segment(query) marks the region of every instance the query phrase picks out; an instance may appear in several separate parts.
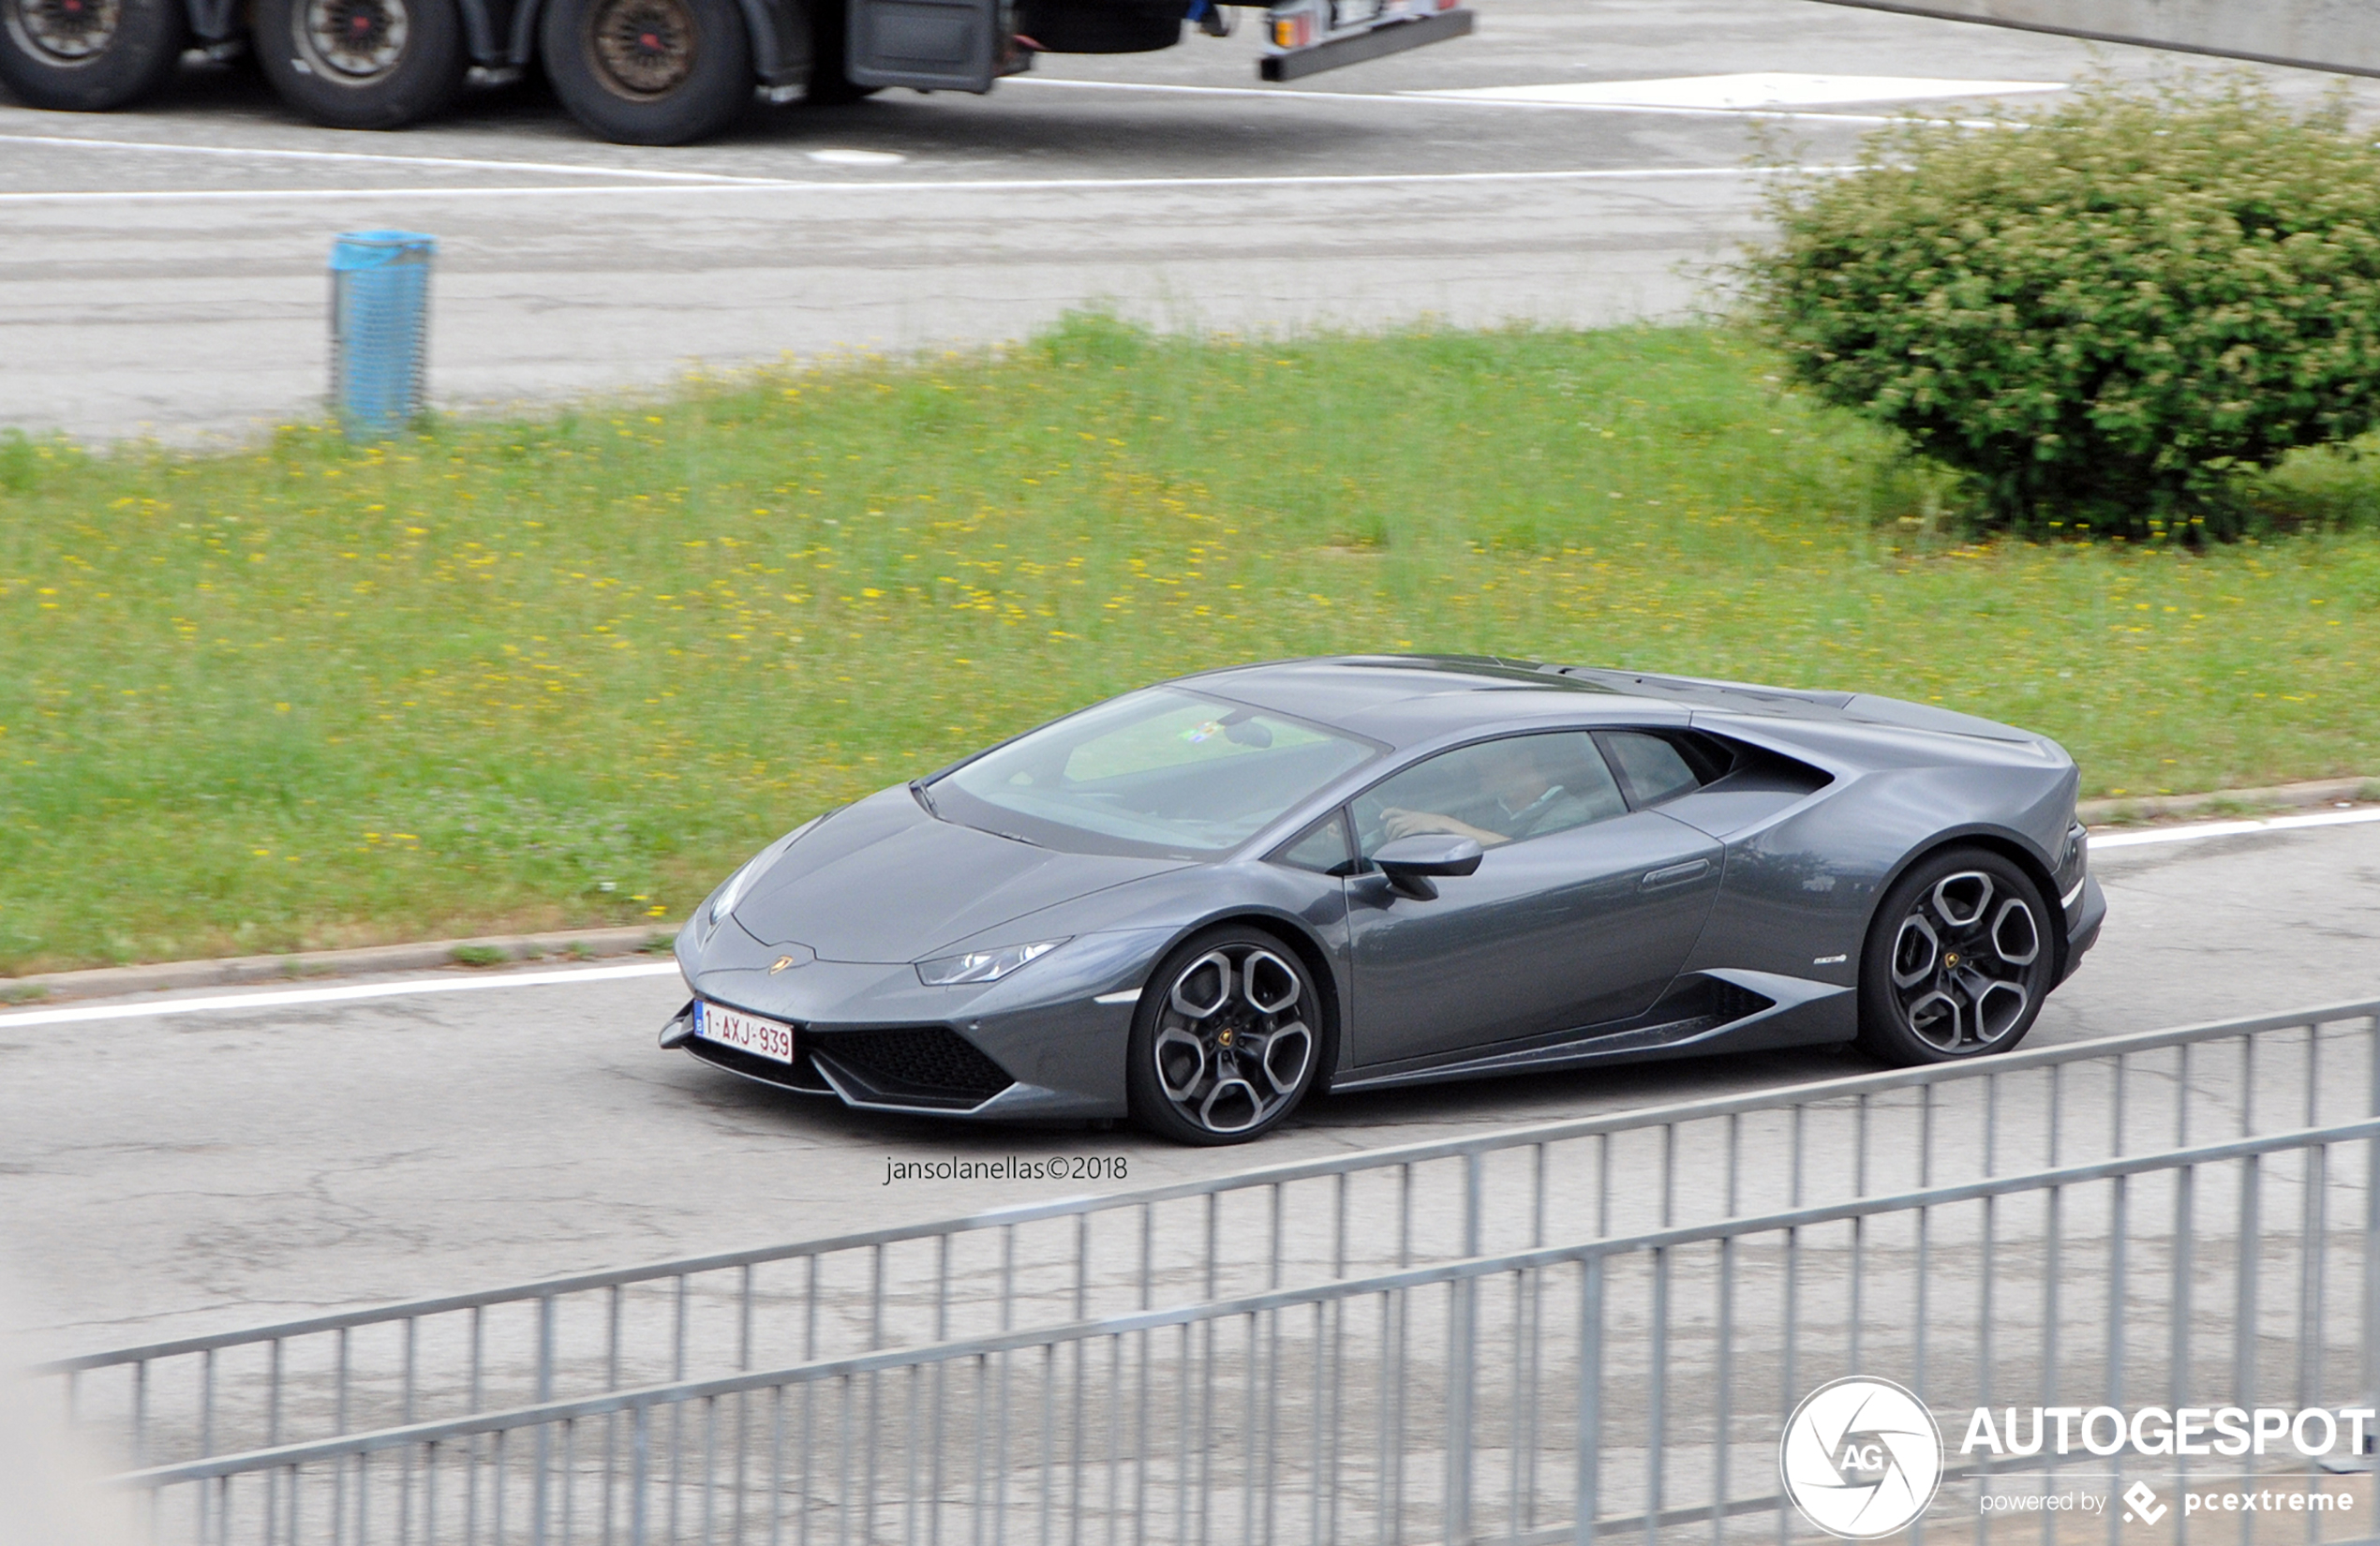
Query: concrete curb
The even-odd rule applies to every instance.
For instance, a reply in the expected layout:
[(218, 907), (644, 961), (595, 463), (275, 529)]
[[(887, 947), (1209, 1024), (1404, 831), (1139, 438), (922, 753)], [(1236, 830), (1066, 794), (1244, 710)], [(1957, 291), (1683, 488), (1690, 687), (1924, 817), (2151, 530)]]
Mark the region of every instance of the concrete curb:
[[(428, 970), (497, 971), (504, 964), (632, 955), (655, 949), (672, 937), (672, 928), (632, 927), (483, 937), (329, 951), (221, 959), (49, 974), (0, 980), (0, 1002), (54, 1002), (163, 991)], [(2380, 799), (2380, 779), (2348, 778), (2188, 795), (2126, 796), (2081, 802), (2077, 815), (2090, 825), (2119, 825), (2218, 811), (2307, 808)], [(476, 967), (465, 965), (468, 957), (492, 952), (499, 959)]]
[[(275, 983), (445, 968), (459, 972), (494, 972), (505, 965), (625, 956), (658, 950), (674, 935), (673, 928), (630, 927), (482, 937), (327, 951), (206, 959), (57, 973), (0, 979), (0, 1003), (113, 997), (144, 992)], [(466, 964), (475, 956), (486, 964)]]
[(2380, 778), (2352, 777), (2259, 788), (2229, 790), (2193, 795), (2145, 796), (2120, 796), (2079, 802), (2076, 815), (2089, 825), (2137, 824), (2161, 818), (2271, 810), (2301, 809), (2340, 804), (2366, 803), (2380, 798)]

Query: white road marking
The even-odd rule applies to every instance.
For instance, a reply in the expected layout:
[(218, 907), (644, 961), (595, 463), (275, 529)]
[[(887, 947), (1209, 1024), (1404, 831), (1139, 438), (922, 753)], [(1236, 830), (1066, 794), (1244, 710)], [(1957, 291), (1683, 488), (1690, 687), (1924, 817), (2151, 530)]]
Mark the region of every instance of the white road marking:
[(0, 144), (80, 149), (96, 149), (229, 158), (266, 159), (530, 172), (574, 176), (644, 179), (663, 182), (733, 186), (769, 182), (774, 180), (720, 173), (675, 171), (620, 167), (592, 167), (573, 164), (368, 153), (184, 144), (95, 138), (0, 134)]
[(2092, 832), (2089, 845), (2093, 853), (2110, 849), (2197, 840), (2239, 835), (2367, 824), (2380, 821), (2380, 807), (2256, 819), (2231, 820), (2178, 826), (2106, 833)]
[(1167, 190), (1198, 188), (1400, 186), (1563, 182), (1656, 182), (1685, 179), (1767, 177), (1779, 173), (1827, 174), (1855, 170), (1848, 167), (1802, 166), (1780, 169), (1751, 167), (1687, 167), (1665, 169), (1591, 169), (1514, 171), (1177, 177), (941, 180), (914, 182), (786, 181), (663, 186), (116, 190), (0, 192), (0, 204), (209, 203), (251, 201), (432, 201), (455, 199), (734, 193), (926, 193)]
[(807, 158), (817, 163), (828, 165), (878, 166), (901, 164), (908, 159), (902, 154), (859, 149), (822, 148), (805, 152)]
[[(1253, 87), (1233, 87), (1141, 82), (1103, 82), (1029, 76), (1016, 78), (1012, 84), (1157, 94), (1259, 97), (1277, 101), (1316, 104), (1354, 102), (1555, 111), (1707, 117), (1758, 117), (1843, 124), (1882, 125), (1900, 121), (1897, 114), (1805, 111), (1789, 109), (1696, 107), (1630, 103), (1515, 99), (1436, 92), (1364, 93)], [(1974, 120), (1974, 126), (1987, 126), (1991, 120)]]
[(0, 1032), (39, 1026), (229, 1010), (272, 1010), (308, 1005), (426, 994), (602, 982), (677, 974), (678, 967), (674, 961), (505, 974), (478, 977), (399, 981), (329, 988), (271, 990), (150, 1002), (112, 1003), (86, 1006), (0, 1014)]
[(1401, 95), (1530, 104), (1684, 107), (1734, 111), (1779, 107), (1993, 97), (2064, 90), (2062, 82), (1807, 74), (1792, 72), (1762, 72), (1689, 77), (1419, 91)]
[[(1665, 112), (1730, 116), (1746, 113), (1884, 124), (1890, 116), (1770, 111), (1793, 101), (1908, 99), (2060, 90), (2059, 83), (1872, 77), (1831, 77), (1774, 73), (1394, 93), (1352, 93), (1022, 77), (1014, 84), (1124, 92), (1256, 97), (1313, 103), (1346, 102), (1465, 105)], [(796, 189), (853, 186), (848, 184), (811, 184), (740, 174), (489, 158), (200, 144), (0, 132), (0, 144), (205, 157), (521, 172), (706, 186)], [(143, 201), (349, 196), (357, 190), (171, 190), (155, 193), (4, 194), (7, 201), (91, 201), (101, 197)], [(899, 153), (822, 147), (803, 154), (813, 163), (882, 167), (906, 161)], [(425, 197), (504, 193), (550, 195), (573, 190), (550, 187), (363, 190), (377, 196)], [(1083, 180), (1087, 187), (1276, 182), (1280, 178)], [(1401, 180), (1503, 178), (1529, 173), (1417, 174)], [(1039, 188), (1062, 180), (966, 184), (989, 188)], [(941, 191), (954, 184), (906, 185)]]

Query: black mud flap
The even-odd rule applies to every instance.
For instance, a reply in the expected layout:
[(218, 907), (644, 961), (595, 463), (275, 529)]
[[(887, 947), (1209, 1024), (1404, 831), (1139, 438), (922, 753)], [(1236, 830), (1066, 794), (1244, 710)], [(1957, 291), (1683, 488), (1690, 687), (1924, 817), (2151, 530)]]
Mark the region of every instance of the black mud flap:
[(984, 94), (998, 76), (1008, 71), (1010, 42), (1005, 0), (849, 0), (847, 74), (853, 82), (870, 87), (897, 86)]

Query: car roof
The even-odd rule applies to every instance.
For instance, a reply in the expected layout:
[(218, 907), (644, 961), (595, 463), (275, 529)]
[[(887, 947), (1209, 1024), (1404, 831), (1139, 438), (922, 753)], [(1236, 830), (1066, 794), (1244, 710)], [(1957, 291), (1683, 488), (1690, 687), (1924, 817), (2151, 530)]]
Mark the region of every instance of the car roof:
[(1563, 675), (1533, 662), (1489, 657), (1427, 656), (1348, 656), (1283, 661), (1207, 672), (1181, 680), (1224, 697), (1342, 728), (1400, 749), (1464, 730), (1519, 729), (1548, 721), (1684, 723), (1687, 715), (1679, 705)]

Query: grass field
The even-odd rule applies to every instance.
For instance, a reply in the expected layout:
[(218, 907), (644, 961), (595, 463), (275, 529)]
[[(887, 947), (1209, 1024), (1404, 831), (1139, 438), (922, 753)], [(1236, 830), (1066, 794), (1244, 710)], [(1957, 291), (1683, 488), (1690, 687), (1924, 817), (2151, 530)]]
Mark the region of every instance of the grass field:
[(2090, 543), (1970, 547), (1936, 531), (1928, 484), (1864, 428), (1782, 394), (1756, 347), (1711, 331), (1423, 333), (1378, 338), (1155, 340), (1082, 318), (1001, 355), (877, 363), (689, 387), (666, 399), (512, 422), (455, 423), (370, 451), (305, 427), (245, 453), (83, 455), (53, 443), (0, 443), (0, 971), (679, 915), (752, 846), (805, 816), (1103, 694), (1198, 666), (1331, 649), (1479, 651), (1878, 691), (2011, 720), (2058, 735), (2082, 761), (2086, 794), (2187, 791), (2380, 768), (2380, 479), (2340, 458), (2310, 463), (2266, 490), (2270, 503), (2331, 529), (2203, 554)]

